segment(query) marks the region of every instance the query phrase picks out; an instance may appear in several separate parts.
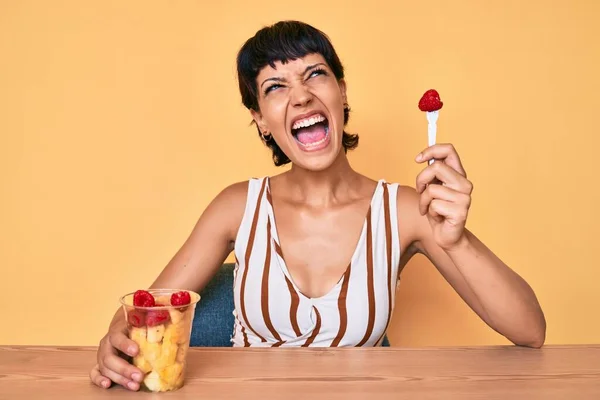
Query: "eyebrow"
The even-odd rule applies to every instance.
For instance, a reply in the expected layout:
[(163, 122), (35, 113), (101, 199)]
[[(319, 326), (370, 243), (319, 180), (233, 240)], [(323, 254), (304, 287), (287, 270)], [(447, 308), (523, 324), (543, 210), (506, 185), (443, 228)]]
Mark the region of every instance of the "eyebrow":
[[(261, 88), (266, 83), (270, 81), (283, 82), (287, 81), (283, 78), (279, 77), (271, 77), (273, 78), (268, 78), (264, 80), (261, 84)], [(313, 64), (306, 67), (303, 73), (303, 75), (307, 73), (309, 70), (313, 69), (318, 66), (325, 66), (325, 63), (320, 62), (320, 63)]]

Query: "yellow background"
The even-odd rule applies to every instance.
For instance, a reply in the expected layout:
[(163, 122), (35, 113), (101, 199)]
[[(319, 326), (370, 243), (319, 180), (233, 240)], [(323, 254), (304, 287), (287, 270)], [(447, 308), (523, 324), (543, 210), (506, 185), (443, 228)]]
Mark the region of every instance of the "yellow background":
[[(17, 1), (0, 4), (0, 175), (2, 190), (0, 213), (0, 327), (0, 344), (97, 345), (123, 293), (147, 286), (184, 241), (204, 207), (224, 186), (239, 180), (278, 172), (250, 124), (250, 115), (241, 104), (235, 77), (235, 55), (242, 43), (264, 25), (283, 19), (303, 19), (328, 33), (346, 68), (352, 116), (348, 130), (361, 134), (361, 146), (350, 156), (353, 166), (369, 176), (412, 185), (421, 168), (412, 159), (426, 144), (426, 122), (416, 103), (426, 88), (438, 88), (445, 103), (439, 122), (439, 141), (455, 143), (476, 189), (468, 227), (534, 287), (548, 320), (547, 344), (600, 342), (598, 243), (599, 168), (595, 157), (600, 145), (598, 128), (600, 52), (600, 1), (371, 1), (352, 6), (347, 0), (294, 2), (272, 1)], [(394, 346), (506, 344), (474, 315), (425, 259), (417, 256), (404, 272), (390, 336)]]

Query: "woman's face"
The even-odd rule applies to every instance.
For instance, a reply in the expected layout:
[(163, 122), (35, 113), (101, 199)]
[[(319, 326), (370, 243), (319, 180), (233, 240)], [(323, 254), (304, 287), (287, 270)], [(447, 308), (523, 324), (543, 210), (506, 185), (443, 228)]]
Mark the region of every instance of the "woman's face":
[(321, 54), (311, 54), (285, 64), (276, 61), (274, 69), (268, 65), (261, 70), (257, 78), (259, 112), (252, 111), (253, 117), (263, 134), (271, 134), (277, 144), (295, 165), (310, 170), (323, 170), (332, 164), (341, 150), (344, 126), (344, 104), (346, 100), (346, 86), (343, 80), (338, 81)]

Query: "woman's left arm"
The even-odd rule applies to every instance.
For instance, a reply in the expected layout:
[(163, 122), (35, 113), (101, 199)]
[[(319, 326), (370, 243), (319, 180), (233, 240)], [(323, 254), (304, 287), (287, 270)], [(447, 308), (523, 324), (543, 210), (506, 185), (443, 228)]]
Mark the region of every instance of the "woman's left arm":
[(465, 228), (466, 221), (471, 202), (472, 184), (467, 178), (459, 157), (453, 146), (448, 144), (439, 144), (426, 148), (415, 160), (420, 163), (426, 163), (433, 158), (437, 161), (429, 165), (418, 175), (412, 203), (418, 202), (419, 214), (414, 218), (415, 236), (413, 243), (416, 252), (420, 252), (427, 256), (454, 288), (489, 326), (517, 345), (540, 348), (545, 341), (546, 323), (541, 307), (531, 287), (515, 272), (503, 262), (472, 233)]

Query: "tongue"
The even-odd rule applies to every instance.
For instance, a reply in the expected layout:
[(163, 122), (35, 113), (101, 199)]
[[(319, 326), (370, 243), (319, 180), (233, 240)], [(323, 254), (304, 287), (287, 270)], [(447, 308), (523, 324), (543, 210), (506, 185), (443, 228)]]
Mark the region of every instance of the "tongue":
[(325, 138), (326, 135), (325, 126), (323, 123), (319, 123), (305, 128), (301, 128), (297, 131), (296, 136), (297, 140), (301, 143), (305, 145), (309, 145), (310, 144), (315, 143)]

